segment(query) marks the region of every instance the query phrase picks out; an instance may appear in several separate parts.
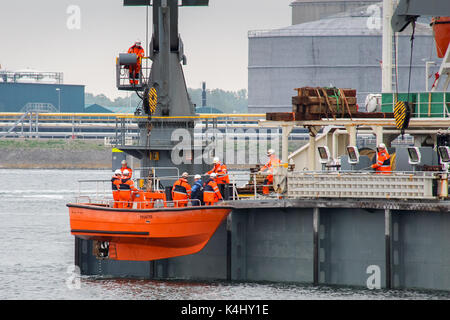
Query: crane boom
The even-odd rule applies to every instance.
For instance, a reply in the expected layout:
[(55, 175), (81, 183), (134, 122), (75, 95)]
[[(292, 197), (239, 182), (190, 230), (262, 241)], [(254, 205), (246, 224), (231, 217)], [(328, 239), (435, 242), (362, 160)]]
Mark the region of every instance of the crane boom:
[(450, 16), (450, 4), (449, 0), (400, 0), (398, 5), (394, 13), (391, 21), (391, 25), (394, 32), (400, 32), (404, 30), (410, 23), (418, 17), (422, 15), (431, 16)]

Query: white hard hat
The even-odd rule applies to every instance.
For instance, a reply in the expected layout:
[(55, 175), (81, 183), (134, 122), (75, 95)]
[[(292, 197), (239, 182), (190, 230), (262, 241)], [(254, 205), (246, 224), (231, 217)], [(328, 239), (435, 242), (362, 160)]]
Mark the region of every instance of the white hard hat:
[(275, 153), (274, 149), (269, 149), (267, 152), (267, 154), (271, 155)]
[(123, 172), (123, 176), (124, 174), (125, 176), (129, 174), (129, 171), (128, 170), (124, 170)]
[(217, 174), (213, 172), (213, 173), (210, 174), (211, 179), (212, 178), (214, 178), (218, 175)]
[(127, 164), (127, 161), (126, 160), (122, 160), (121, 164)]
[(384, 143), (380, 143), (378, 146), (379, 148), (384, 149), (386, 148), (386, 145)]
[(119, 175), (123, 173), (120, 171), (122, 170), (118, 169), (116, 170), (115, 171), (115, 175)]
[(185, 171), (182, 175), (182, 177), (187, 177), (190, 175), (186, 172)]
[(201, 175), (198, 174), (194, 176), (194, 179), (201, 179)]
[(221, 160), (217, 157), (214, 157), (213, 162), (215, 164), (219, 162)]

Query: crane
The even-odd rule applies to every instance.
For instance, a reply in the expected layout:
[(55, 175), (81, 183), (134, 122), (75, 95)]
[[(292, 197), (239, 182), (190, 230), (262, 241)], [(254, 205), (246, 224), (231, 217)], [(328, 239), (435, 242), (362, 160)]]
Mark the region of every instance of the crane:
[[(391, 20), (391, 27), (394, 32), (401, 32), (410, 24), (415, 22), (419, 16), (426, 15), (424, 16), (445, 17), (450, 17), (450, 2), (447, 0), (400, 0)], [(446, 80), (442, 91), (446, 91), (450, 82), (450, 50), (447, 49), (438, 74), (440, 76), (436, 80), (432, 90), (434, 92), (437, 88), (439, 79), (445, 76)]]

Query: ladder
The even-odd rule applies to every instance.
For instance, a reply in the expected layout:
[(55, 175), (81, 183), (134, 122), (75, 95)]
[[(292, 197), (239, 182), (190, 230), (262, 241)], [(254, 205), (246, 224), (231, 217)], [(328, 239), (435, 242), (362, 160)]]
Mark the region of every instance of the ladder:
[(450, 83), (450, 45), (446, 52), (445, 56), (440, 67), (439, 73), (439, 77), (436, 81), (434, 86), (431, 91), (434, 92), (436, 91), (439, 84), (441, 78), (445, 76), (446, 77), (445, 82), (443, 86), (442, 91), (446, 92)]

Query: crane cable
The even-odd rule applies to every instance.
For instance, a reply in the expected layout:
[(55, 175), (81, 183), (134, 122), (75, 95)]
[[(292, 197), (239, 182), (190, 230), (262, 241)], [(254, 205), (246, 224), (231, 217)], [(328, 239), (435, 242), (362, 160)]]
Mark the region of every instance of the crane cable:
[(416, 23), (416, 19), (413, 19), (411, 23), (412, 25), (412, 33), (410, 41), (411, 42), (410, 57), (409, 71), (408, 90), (408, 102), (409, 104), (411, 100), (410, 97), (410, 93), (411, 77), (412, 69), (413, 55), (414, 43), (415, 35)]
[[(412, 111), (411, 104), (412, 106), (411, 91), (411, 82), (412, 68), (413, 56), (415, 33), (416, 19), (411, 20), (412, 28), (410, 56), (409, 71), (408, 87), (408, 91), (406, 101), (398, 101), (398, 98), (396, 100), (394, 107), (394, 116), (397, 128), (401, 130), (402, 139), (404, 139), (404, 135), (405, 131), (408, 127)], [(398, 86), (397, 88), (397, 97), (398, 97)]]

